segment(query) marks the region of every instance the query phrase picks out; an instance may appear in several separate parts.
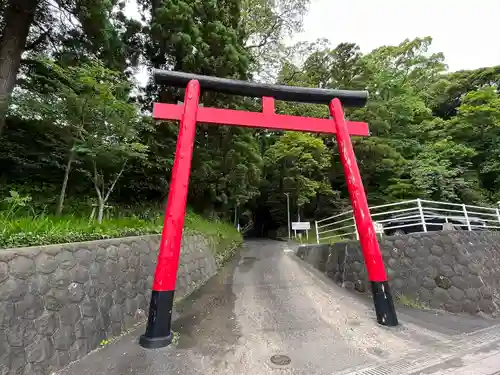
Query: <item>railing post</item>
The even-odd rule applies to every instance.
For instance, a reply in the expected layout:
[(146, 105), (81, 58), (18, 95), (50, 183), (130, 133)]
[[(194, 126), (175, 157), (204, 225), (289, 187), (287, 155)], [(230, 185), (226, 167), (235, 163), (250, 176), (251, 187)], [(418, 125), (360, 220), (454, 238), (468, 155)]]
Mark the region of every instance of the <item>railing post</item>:
[(318, 228), (318, 223), (319, 222), (315, 221), (315, 226), (316, 234), (317, 244), (320, 244), (320, 240)]
[(500, 211), (497, 207), (496, 211), (497, 217), (500, 224)]
[(465, 217), (468, 229), (468, 231), (472, 231), (471, 225), (470, 222), (467, 211), (466, 206), (465, 204), (462, 204), (464, 214), (464, 218)]
[(425, 217), (423, 212), (422, 203), (420, 197), (419, 199), (418, 197), (417, 202), (419, 213), (420, 216), (423, 229), (424, 232), (427, 232), (427, 229), (425, 221)]

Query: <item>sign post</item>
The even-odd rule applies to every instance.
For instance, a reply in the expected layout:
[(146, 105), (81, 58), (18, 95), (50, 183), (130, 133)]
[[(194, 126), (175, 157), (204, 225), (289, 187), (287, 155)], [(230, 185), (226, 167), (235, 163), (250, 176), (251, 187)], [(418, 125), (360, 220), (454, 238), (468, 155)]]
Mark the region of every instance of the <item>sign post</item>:
[[(336, 134), (360, 239), (372, 289), (378, 323), (392, 327), (398, 324), (382, 258), (367, 205), (366, 198), (350, 139), (352, 135), (369, 136), (367, 124), (362, 122), (345, 121), (342, 105), (360, 107), (366, 103), (368, 96), (366, 91), (333, 90), (261, 84), (169, 71), (155, 70), (153, 74), (157, 84), (167, 84), (174, 87), (186, 87), (185, 98), (183, 104), (154, 103), (153, 114), (154, 119), (173, 120), (180, 120), (180, 126), (168, 200), (152, 291), (148, 321), (145, 334), (141, 336), (139, 343), (146, 348), (157, 348), (167, 346), (171, 341), (171, 321), (176, 280), (180, 251), (196, 124), (200, 122), (215, 124), (332, 134)], [(262, 98), (262, 112), (254, 112), (204, 107), (199, 105), (200, 89), (236, 95)], [(276, 114), (274, 100), (279, 100), (330, 105), (331, 119), (324, 119)], [(310, 223), (298, 223), (299, 227), (310, 229)]]

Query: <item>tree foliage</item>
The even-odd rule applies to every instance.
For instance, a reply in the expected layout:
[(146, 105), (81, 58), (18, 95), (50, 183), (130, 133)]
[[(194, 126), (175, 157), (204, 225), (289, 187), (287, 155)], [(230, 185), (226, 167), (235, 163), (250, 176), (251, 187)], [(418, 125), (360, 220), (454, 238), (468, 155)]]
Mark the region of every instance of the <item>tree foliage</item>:
[[(168, 191), (178, 129), (176, 122), (156, 122), (149, 116), (153, 101), (182, 101), (182, 91), (159, 87), (151, 81), (144, 87), (138, 87), (134, 79), (135, 68), (163, 68), (245, 80), (262, 80), (282, 84), (325, 88), (366, 89), (371, 93), (367, 107), (346, 110), (347, 117), (370, 124), (371, 137), (352, 139), (370, 204), (418, 197), (470, 203), (491, 203), (500, 201), (500, 66), (448, 73), (443, 54), (429, 52), (433, 40), (429, 37), (406, 40), (395, 46), (383, 46), (363, 54), (358, 45), (347, 41), (334, 47), (325, 39), (285, 47), (285, 38), (300, 31), (309, 0), (137, 0), (140, 21), (125, 14), (126, 0), (0, 0), (0, 130), (4, 129), (0, 144), (1, 185), (4, 195), (12, 185), (28, 185), (35, 191), (53, 195), (46, 203), (61, 213), (65, 197), (95, 197), (101, 209), (111, 201), (121, 204), (163, 201)], [(285, 192), (290, 198), (293, 216), (321, 218), (349, 205), (345, 180), (334, 136), (269, 131), (198, 124), (189, 192), (189, 203), (196, 211), (231, 220), (236, 216), (278, 227), (287, 221)], [(204, 92), (200, 101), (206, 106), (259, 111), (261, 106), (258, 100)], [(278, 113), (328, 118), (327, 106), (277, 102)]]

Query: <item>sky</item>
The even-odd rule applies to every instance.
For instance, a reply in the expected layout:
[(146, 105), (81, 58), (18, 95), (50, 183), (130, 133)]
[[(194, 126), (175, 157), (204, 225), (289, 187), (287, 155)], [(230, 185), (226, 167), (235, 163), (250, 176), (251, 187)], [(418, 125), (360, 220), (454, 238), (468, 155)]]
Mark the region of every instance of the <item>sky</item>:
[(334, 45), (344, 42), (352, 42), (358, 44), (363, 52), (368, 52), (382, 45), (396, 45), (408, 38), (431, 36), (433, 39), (432, 52), (443, 52), (450, 71), (479, 68), (485, 66), (500, 65), (500, 0), (346, 0), (342, 1), (332, 0), (312, 0), (308, 13), (304, 20), (304, 32), (292, 38), (292, 42), (305, 41), (313, 41), (319, 38), (327, 38)]

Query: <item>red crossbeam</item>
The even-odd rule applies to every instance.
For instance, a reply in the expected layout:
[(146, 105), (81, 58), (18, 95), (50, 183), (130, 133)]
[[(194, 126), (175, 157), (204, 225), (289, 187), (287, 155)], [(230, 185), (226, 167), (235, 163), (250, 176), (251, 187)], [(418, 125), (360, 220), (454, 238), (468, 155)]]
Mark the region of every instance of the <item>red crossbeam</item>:
[[(196, 120), (201, 123), (207, 123), (261, 128), (281, 130), (302, 131), (317, 133), (335, 134), (336, 130), (333, 121), (329, 119), (324, 119), (307, 117), (276, 114), (274, 107), (274, 99), (266, 97), (263, 100), (263, 112), (253, 112), (240, 110), (222, 109), (207, 107), (199, 107)], [(184, 109), (184, 104), (177, 104), (154, 103), (153, 112), (154, 119), (173, 120), (181, 120)], [(368, 124), (363, 122), (347, 121), (347, 125), (350, 135), (359, 136), (369, 136)]]

